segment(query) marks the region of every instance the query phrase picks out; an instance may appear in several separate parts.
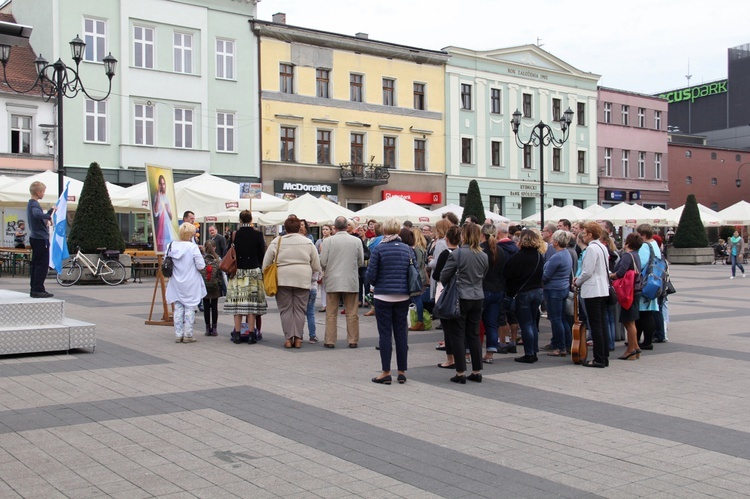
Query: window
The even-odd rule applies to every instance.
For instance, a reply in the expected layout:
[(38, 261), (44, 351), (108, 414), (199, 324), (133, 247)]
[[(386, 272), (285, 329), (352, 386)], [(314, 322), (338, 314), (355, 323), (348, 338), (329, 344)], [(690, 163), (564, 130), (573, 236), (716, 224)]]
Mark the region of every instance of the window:
[(466, 193), (463, 193), (459, 194), (459, 206), (464, 207), (465, 207), (466, 203), (467, 195)]
[(717, 158), (717, 154), (716, 152), (712, 152), (711, 155), (711, 160), (716, 160)]
[(107, 101), (102, 101), (98, 102), (90, 99), (85, 99), (85, 140), (88, 142), (96, 142), (105, 143), (107, 140)]
[(461, 84), (461, 109), (468, 110), (472, 110), (472, 85), (468, 84)]
[(489, 207), (493, 212), (497, 211), (499, 215), (504, 215), (504, 196), (495, 196), (489, 195)]
[(530, 145), (525, 145), (523, 149), (523, 168), (526, 169), (531, 169), (532, 167), (532, 149)]
[(735, 157), (735, 161), (737, 162), (741, 162), (741, 155), (739, 154), (738, 153)]
[(566, 199), (564, 198), (553, 198), (553, 206), (558, 207), (564, 207), (566, 204)]
[(228, 40), (216, 39), (216, 77), (220, 79), (235, 79), (235, 45), (233, 41)]
[(363, 75), (355, 74), (352, 73), (350, 76), (350, 100), (356, 102), (363, 102)]
[(105, 21), (96, 19), (84, 18), (84, 41), (86, 44), (83, 56), (84, 61), (98, 62), (102, 62), (105, 55), (106, 45), (106, 25)]
[(623, 178), (628, 178), (629, 174), (629, 150), (623, 150), (622, 153), (622, 164)]
[(318, 68), (316, 71), (316, 96), (320, 98), (330, 98), (330, 70), (326, 69)]
[(577, 105), (577, 111), (576, 115), (577, 119), (577, 125), (584, 126), (586, 125), (585, 116), (586, 107), (585, 103), (578, 102)]
[(327, 130), (317, 130), (317, 164), (331, 164), (331, 132)]
[(385, 136), (383, 140), (383, 164), (388, 168), (396, 168), (396, 137), (389, 137)]
[(281, 127), (281, 140), (280, 161), (289, 162), (295, 162), (295, 133), (296, 131), (294, 127)]
[(395, 80), (387, 78), (383, 78), (382, 82), (383, 100), (383, 106), (395, 106)]
[(135, 144), (153, 146), (154, 144), (154, 106), (142, 104), (136, 104), (134, 109), (135, 133)]
[(717, 178), (713, 177), (715, 178), (711, 178), (711, 184), (712, 186), (716, 186), (718, 183)]
[(638, 178), (645, 178), (645, 169), (646, 157), (646, 153), (642, 151), (639, 151), (638, 156)]
[(586, 172), (586, 151), (579, 151), (577, 152), (578, 158), (578, 174), (585, 174)]
[(559, 148), (553, 148), (552, 150), (553, 154), (552, 163), (552, 171), (558, 172), (562, 171), (561, 168), (561, 149)]
[(135, 26), (134, 29), (134, 67), (143, 68), (154, 69), (154, 30), (150, 28)]
[(690, 150), (686, 150), (685, 153), (685, 157), (687, 158), (691, 158), (692, 156), (692, 152)]
[(351, 163), (360, 165), (364, 163), (364, 134), (352, 133), (351, 136)]
[(193, 109), (175, 108), (174, 119), (175, 143), (175, 148), (193, 148)]
[(491, 141), (491, 166), (497, 167), (501, 166), (501, 141)]
[(611, 123), (612, 115), (611, 117), (612, 111), (612, 107), (611, 103), (605, 102), (603, 105), (603, 119), (604, 123), (609, 124)]
[(491, 114), (501, 114), (501, 89), (491, 89)]
[(623, 105), (621, 109), (621, 124), (627, 126), (629, 123), (629, 106), (625, 105)]
[(712, 202), (710, 206), (711, 209), (715, 211), (719, 211), (719, 206), (718, 202)]
[(660, 153), (655, 153), (654, 157), (655, 175), (655, 179), (661, 179), (662, 175), (661, 174), (661, 160), (662, 154)]
[(218, 112), (217, 115), (217, 145), (216, 150), (220, 152), (235, 152), (235, 129), (236, 117), (234, 113)]
[(691, 176), (687, 176), (685, 180), (686, 184), (691, 185), (692, 183), (692, 178)]
[(415, 171), (426, 171), (426, 140), (416, 139), (414, 141), (414, 167)]
[(28, 154), (30, 153), (31, 133), (31, 126), (32, 118), (28, 116), (11, 115), (11, 153), (23, 153)]
[(560, 121), (561, 117), (561, 108), (562, 104), (560, 99), (553, 98), (552, 101), (552, 120), (558, 122)]
[(585, 200), (573, 200), (573, 205), (576, 207), (583, 209), (585, 208)]
[(654, 111), (654, 129), (659, 130), (661, 129), (661, 111)]
[(612, 148), (604, 148), (604, 168), (603, 175), (608, 177), (612, 176)]
[(524, 93), (522, 97), (523, 117), (528, 118), (532, 118), (532, 95)]
[(189, 34), (175, 32), (173, 37), (174, 43), (174, 71), (180, 73), (193, 74), (193, 37)]
[(280, 85), (280, 93), (293, 94), (294, 92), (294, 67), (290, 64), (286, 64), (282, 63), (279, 65)]
[(472, 164), (472, 139), (468, 138), (462, 138), (461, 163), (464, 164)]
[(426, 105), (425, 98), (425, 84), (421, 83), (413, 83), (414, 103), (414, 108), (419, 110), (423, 110), (426, 108), (425, 103)]
[(643, 128), (645, 128), (645, 109), (643, 108), (638, 108), (638, 127)]

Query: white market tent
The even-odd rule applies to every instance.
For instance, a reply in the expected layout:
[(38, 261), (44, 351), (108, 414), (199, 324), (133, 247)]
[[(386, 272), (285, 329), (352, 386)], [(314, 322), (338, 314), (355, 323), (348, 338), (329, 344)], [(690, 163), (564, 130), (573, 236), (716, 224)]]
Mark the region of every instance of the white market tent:
[(614, 226), (635, 226), (643, 223), (647, 223), (653, 225), (659, 225), (663, 223), (664, 219), (654, 216), (655, 214), (650, 210), (640, 205), (623, 202), (598, 213), (594, 216), (589, 216), (586, 220), (600, 221), (607, 220), (611, 221)]
[[(239, 223), (239, 213), (244, 210), (250, 210), (250, 199), (241, 199), (239, 200), (225, 200), (223, 203), (224, 209), (215, 213), (195, 217), (198, 222), (211, 223)], [(257, 212), (269, 212), (282, 211), (287, 209), (289, 202), (270, 194), (265, 193), (261, 193), (261, 199), (252, 199), (252, 209), (254, 221), (257, 221)]]
[[(449, 204), (431, 211), (431, 213), (436, 214), (442, 217), (443, 213), (452, 212), (462, 221), (463, 208), (459, 205), (453, 204)], [(495, 222), (509, 222), (510, 219), (501, 215), (495, 213), (485, 208), (485, 216)], [(481, 221), (482, 223), (485, 221)]]
[[(704, 227), (710, 227), (708, 226), (716, 227), (722, 225), (722, 220), (718, 212), (716, 212), (705, 206), (698, 203), (699, 214)], [(671, 214), (671, 217), (674, 223), (670, 225), (678, 225), (684, 209), (684, 205), (670, 210)]]
[(750, 203), (743, 200), (718, 212), (718, 213), (723, 225), (737, 226), (740, 225), (750, 225)]
[(281, 225), (291, 213), (301, 219), (305, 219), (311, 226), (319, 226), (327, 224), (332, 224), (338, 216), (343, 216), (347, 218), (351, 218), (355, 216), (354, 212), (331, 201), (314, 196), (310, 192), (303, 195), (289, 202), (286, 210), (265, 213), (260, 215), (255, 219), (259, 225)]
[(394, 217), (402, 223), (408, 220), (416, 225), (425, 224), (432, 224), (441, 219), (441, 215), (432, 212), (414, 203), (399, 197), (391, 197), (367, 207), (355, 213), (354, 220), (362, 223), (371, 219), (381, 222), (388, 218)]
[(607, 209), (606, 208), (596, 203), (586, 207), (584, 211), (586, 212), (589, 217), (594, 216), (603, 211)]
[(655, 219), (660, 219), (664, 221), (657, 225), (666, 227), (678, 225), (679, 220), (675, 220), (673, 210), (669, 209), (665, 209), (660, 207), (655, 207), (650, 209)]
[[(565, 219), (574, 222), (587, 219), (589, 215), (587, 211), (573, 205), (567, 205), (561, 207), (553, 206), (545, 210), (545, 223), (552, 222), (556, 223), (558, 220)], [(539, 225), (541, 221), (540, 213), (538, 212), (522, 220), (523, 223), (529, 225)]]
[[(58, 188), (58, 173), (47, 170), (27, 177), (18, 178), (6, 177), (13, 180), (0, 185), (0, 206), (15, 207), (25, 207), (30, 199), (29, 188), (32, 182), (39, 181), (46, 185), (45, 195), (39, 204), (53, 206), (59, 197)], [(66, 176), (64, 180), (64, 185), (69, 182), (68, 191), (68, 206), (69, 210), (75, 210), (80, 199), (83, 182)], [(106, 183), (108, 191), (111, 196), (124, 189), (111, 183)]]

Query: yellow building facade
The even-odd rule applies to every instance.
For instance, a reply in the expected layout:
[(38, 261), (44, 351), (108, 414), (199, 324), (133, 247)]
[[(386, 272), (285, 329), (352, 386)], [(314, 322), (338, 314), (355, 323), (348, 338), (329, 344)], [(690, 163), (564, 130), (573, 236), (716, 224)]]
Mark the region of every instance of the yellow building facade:
[(445, 102), (444, 67), (449, 54), (369, 40), (366, 35), (348, 36), (255, 20), (252, 27), (259, 38), (261, 105), (261, 176), (265, 191), (292, 196), (307, 192), (326, 195), (354, 211), (392, 195), (404, 196), (422, 205), (440, 204), (445, 187)]

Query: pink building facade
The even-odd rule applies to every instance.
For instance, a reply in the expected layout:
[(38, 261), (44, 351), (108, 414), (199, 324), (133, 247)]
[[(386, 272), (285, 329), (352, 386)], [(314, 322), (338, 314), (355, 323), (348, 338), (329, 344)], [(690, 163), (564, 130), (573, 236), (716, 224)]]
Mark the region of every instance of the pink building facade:
[(602, 206), (611, 206), (624, 201), (643, 205), (647, 207), (660, 206), (666, 208), (671, 207), (668, 183), (668, 102), (664, 99), (642, 94), (607, 88), (599, 86), (598, 93), (597, 115), (599, 202)]

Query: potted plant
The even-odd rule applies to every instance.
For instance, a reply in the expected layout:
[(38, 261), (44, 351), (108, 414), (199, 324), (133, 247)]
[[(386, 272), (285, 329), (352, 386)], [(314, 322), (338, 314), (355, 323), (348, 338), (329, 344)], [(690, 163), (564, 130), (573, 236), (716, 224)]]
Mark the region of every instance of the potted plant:
[(691, 193), (687, 198), (678, 226), (673, 239), (673, 246), (669, 251), (668, 258), (671, 264), (712, 264), (714, 259), (714, 250), (709, 246), (706, 230), (702, 223), (698, 206), (695, 196)]

